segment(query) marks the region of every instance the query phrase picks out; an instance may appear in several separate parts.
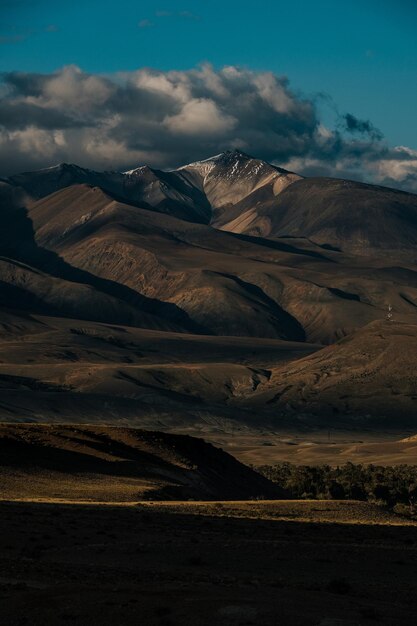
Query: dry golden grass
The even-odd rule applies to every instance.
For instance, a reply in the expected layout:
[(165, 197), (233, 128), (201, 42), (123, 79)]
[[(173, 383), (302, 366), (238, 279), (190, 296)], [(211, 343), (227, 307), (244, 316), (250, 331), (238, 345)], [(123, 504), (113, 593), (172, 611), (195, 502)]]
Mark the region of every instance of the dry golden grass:
[(158, 511), (167, 510), (171, 513), (233, 518), (300, 522), (307, 523), (355, 524), (401, 526), (417, 526), (417, 523), (384, 510), (374, 504), (363, 502), (345, 500), (341, 501), (299, 500), (279, 500), (275, 501), (247, 501), (201, 502), (145, 502), (137, 505), (141, 507)]

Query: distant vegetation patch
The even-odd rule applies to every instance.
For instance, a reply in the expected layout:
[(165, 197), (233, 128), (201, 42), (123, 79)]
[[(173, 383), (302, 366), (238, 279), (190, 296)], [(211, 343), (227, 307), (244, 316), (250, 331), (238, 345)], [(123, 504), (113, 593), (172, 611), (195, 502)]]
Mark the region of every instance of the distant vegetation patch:
[(260, 466), (255, 469), (267, 478), (281, 487), (289, 498), (300, 499), (333, 499), (338, 500), (349, 499), (373, 502), (389, 508), (398, 514), (417, 519), (417, 466), (405, 465), (389, 466), (367, 465), (348, 463), (342, 466), (334, 467), (327, 465), (314, 466), (296, 465), (287, 462), (281, 464)]

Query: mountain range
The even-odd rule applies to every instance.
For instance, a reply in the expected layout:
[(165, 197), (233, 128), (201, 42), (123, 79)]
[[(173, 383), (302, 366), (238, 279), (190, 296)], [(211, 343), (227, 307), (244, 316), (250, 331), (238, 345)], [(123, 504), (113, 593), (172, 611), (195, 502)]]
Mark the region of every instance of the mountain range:
[[(156, 419), (197, 425), (203, 422), (270, 424), (277, 420), (336, 420), (369, 419), (413, 423), (416, 392), (414, 344), (417, 326), (417, 195), (352, 181), (324, 178), (306, 178), (235, 150), (165, 172), (144, 166), (124, 172), (98, 172), (67, 164), (13, 176), (0, 182), (0, 383), (2, 391), (0, 417), (7, 419), (79, 419), (132, 420), (153, 427)], [(393, 309), (392, 321), (386, 320), (388, 305)], [(349, 377), (346, 368), (356, 369)]]

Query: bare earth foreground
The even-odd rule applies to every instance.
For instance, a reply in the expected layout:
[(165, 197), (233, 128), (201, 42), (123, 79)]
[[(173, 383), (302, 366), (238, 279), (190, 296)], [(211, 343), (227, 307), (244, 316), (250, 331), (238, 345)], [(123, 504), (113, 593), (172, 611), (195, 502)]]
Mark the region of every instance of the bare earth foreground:
[[(2, 626), (118, 625), (171, 626), (363, 626), (375, 624), (398, 626), (415, 624), (417, 605), (417, 525), (369, 503), (348, 501), (296, 501), (247, 499), (275, 486), (219, 449), (190, 437), (120, 428), (81, 426), (3, 424), (0, 429), (0, 619)], [(232, 493), (239, 493), (240, 501), (231, 501)], [(210, 501), (197, 500), (198, 494)]]
[(415, 624), (416, 609), (417, 539), (416, 527), (389, 517), (370, 505), (347, 502), (150, 503), (110, 505), (14, 502), (0, 503), (0, 605), (3, 625), (51, 625), (72, 624), (172, 626), (208, 625), (340, 626), (381, 624), (396, 626)]

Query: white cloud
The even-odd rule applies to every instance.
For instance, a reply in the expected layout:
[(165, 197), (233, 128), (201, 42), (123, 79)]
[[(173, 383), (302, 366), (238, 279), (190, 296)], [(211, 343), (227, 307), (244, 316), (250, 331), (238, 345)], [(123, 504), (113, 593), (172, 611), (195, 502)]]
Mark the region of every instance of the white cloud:
[(109, 83), (105, 82), (102, 78), (91, 75), (85, 75), (77, 66), (71, 65), (66, 67), (59, 73), (46, 82), (42, 95), (44, 106), (52, 108), (60, 108), (67, 107), (78, 110), (85, 111), (89, 111), (93, 107), (103, 105), (110, 96), (113, 90)]
[(402, 186), (405, 185), (417, 193), (417, 151), (404, 146), (397, 146), (388, 154), (387, 158), (383, 158), (370, 163), (368, 167), (370, 174), (375, 181), (384, 184), (389, 184)]
[(269, 72), (258, 72), (233, 66), (214, 69), (209, 63), (186, 71), (160, 71), (147, 68), (111, 75), (88, 74), (73, 64), (46, 75), (14, 72), (4, 75), (0, 88), (0, 159), (3, 164), (2, 175), (67, 161), (94, 168), (128, 169), (144, 163), (159, 167), (168, 167), (206, 157), (233, 146), (302, 174), (350, 177), (417, 191), (417, 151), (407, 147), (390, 148), (369, 120), (360, 120), (350, 113), (340, 117), (345, 122), (332, 129), (321, 122), (314, 100), (303, 97), (291, 90), (288, 79)]
[(176, 134), (182, 134), (192, 136), (199, 136), (216, 135), (230, 131), (236, 125), (237, 120), (231, 116), (223, 113), (213, 101), (208, 99), (193, 99), (184, 104), (183, 108), (177, 115), (171, 116), (167, 116), (164, 121), (165, 126), (172, 132)]
[(294, 99), (290, 97), (282, 83), (278, 82), (275, 76), (271, 73), (263, 73), (255, 77), (254, 82), (258, 89), (260, 95), (277, 113), (287, 113), (291, 110), (294, 100)]

